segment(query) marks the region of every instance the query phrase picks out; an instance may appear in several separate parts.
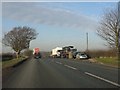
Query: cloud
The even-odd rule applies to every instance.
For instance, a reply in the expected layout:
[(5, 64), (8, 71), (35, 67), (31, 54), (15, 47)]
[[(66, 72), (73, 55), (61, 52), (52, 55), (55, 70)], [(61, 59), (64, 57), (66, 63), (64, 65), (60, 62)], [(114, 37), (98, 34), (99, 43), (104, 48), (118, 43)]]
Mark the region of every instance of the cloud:
[(4, 19), (4, 18), (9, 19), (15, 20), (23, 22), (28, 22), (38, 24), (55, 25), (60, 26), (76, 28), (89, 29), (95, 29), (96, 23), (94, 20), (90, 19), (90, 17), (80, 14), (77, 13), (73, 11), (69, 10), (68, 9), (51, 7), (52, 6), (47, 4), (49, 3), (44, 4), (40, 3), (40, 2), (36, 4), (37, 3), (27, 3), (29, 2), (25, 3), (26, 2), (22, 3), (5, 3), (4, 1), (3, 6), (3, 21)]

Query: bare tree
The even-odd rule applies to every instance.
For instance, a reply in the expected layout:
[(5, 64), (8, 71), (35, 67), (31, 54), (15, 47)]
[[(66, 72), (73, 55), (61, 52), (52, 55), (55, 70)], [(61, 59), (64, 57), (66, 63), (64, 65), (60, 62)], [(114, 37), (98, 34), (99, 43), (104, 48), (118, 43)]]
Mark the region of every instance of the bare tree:
[(119, 14), (118, 6), (119, 6), (118, 4), (117, 8), (106, 10), (106, 12), (104, 12), (104, 15), (101, 20), (100, 25), (100, 26), (97, 31), (97, 34), (108, 43), (109, 47), (114, 48), (115, 48), (118, 54), (118, 56), (120, 56), (120, 52), (119, 49), (120, 51), (119, 42), (119, 32), (120, 28), (119, 30), (120, 26), (119, 28), (120, 22), (119, 17), (118, 12)]
[(29, 48), (30, 41), (36, 39), (37, 34), (35, 30), (29, 27), (24, 26), (22, 27), (15, 27), (10, 31), (4, 35), (3, 42), (4, 45), (9, 46), (15, 51), (16, 51), (17, 55), (17, 58), (18, 56), (22, 50), (27, 49), (25, 48)]

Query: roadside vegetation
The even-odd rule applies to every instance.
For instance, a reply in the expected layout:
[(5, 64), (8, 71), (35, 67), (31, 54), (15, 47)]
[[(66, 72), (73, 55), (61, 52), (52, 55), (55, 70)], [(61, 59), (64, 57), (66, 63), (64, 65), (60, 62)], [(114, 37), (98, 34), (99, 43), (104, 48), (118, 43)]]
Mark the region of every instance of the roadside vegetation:
[(119, 15), (120, 15), (119, 11), (120, 9), (119, 5), (120, 3), (118, 3), (114, 8), (106, 9), (105, 10), (102, 17), (101, 16), (100, 24), (97, 30), (97, 32), (98, 36), (99, 36), (105, 41), (106, 41), (105, 45), (109, 47), (110, 48), (111, 48), (115, 49), (117, 53), (117, 57), (120, 62), (120, 39), (119, 41), (120, 35), (120, 26), (119, 28), (120, 24)]
[(0, 61), (0, 68), (2, 68), (2, 61)]
[(95, 58), (95, 57), (99, 58), (106, 57), (117, 57), (117, 53), (115, 49), (110, 49), (106, 50), (89, 50), (87, 53), (92, 57), (90, 58)]
[(11, 67), (20, 62), (26, 59), (28, 57), (19, 57), (18, 59), (16, 58), (6, 61), (4, 61), (2, 62), (2, 66), (3, 70), (5, 68)]
[(91, 58), (93, 58), (99, 63), (111, 66), (118, 67), (119, 65), (118, 64), (120, 63), (117, 57), (117, 52), (115, 50), (111, 49), (107, 50), (97, 50), (89, 51), (89, 56), (90, 54)]
[(98, 62), (102, 64), (105, 64), (111, 66), (118, 67), (118, 63), (120, 63), (117, 59), (117, 57), (103, 57), (99, 58), (95, 58), (97, 61)]
[[(30, 42), (35, 39), (36, 39), (36, 38), (38, 34), (35, 29), (25, 26), (18, 26), (20, 27), (15, 27), (10, 31), (4, 34), (4, 37), (2, 39), (2, 44), (3, 44), (7, 46), (12, 48), (15, 52), (13, 55), (13, 53), (11, 54), (12, 53), (8, 54), (2, 54), (2, 68), (5, 68), (10, 67), (22, 61), (27, 57), (25, 56), (32, 56), (30, 55), (32, 52), (33, 51), (29, 50)], [(25, 51), (27, 52), (24, 52), (24, 54), (21, 52)]]
[(16, 53), (17, 58), (18, 58), (22, 51), (26, 49), (29, 49), (30, 43), (30, 41), (34, 40), (34, 38), (35, 40), (38, 34), (35, 29), (25, 26), (21, 27), (23, 26), (19, 27), (15, 27), (10, 31), (4, 34), (4, 36), (2, 40), (2, 43), (7, 46), (12, 48)]
[(18, 58), (17, 58), (16, 54), (9, 53), (3, 54), (2, 55), (2, 66), (3, 70), (5, 68), (11, 67), (25, 60), (27, 60), (28, 57), (29, 59), (32, 55), (32, 50), (27, 49), (27, 51), (26, 49), (23, 53), (22, 52)]

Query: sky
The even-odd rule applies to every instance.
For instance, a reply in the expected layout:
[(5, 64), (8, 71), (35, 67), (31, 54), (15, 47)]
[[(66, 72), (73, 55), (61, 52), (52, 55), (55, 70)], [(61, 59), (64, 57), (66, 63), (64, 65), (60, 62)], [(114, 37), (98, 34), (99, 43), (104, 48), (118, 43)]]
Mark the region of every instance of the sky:
[[(36, 30), (37, 34), (38, 32), (39, 34), (36, 39), (31, 41), (30, 44), (30, 49), (32, 49), (38, 47), (39, 47), (41, 51), (50, 51), (54, 48), (57, 47), (61, 47), (65, 46), (72, 45), (80, 51), (85, 51), (87, 46), (87, 42), (86, 33), (88, 33), (88, 49), (92, 50), (101, 49), (107, 49), (107, 47), (103, 45), (106, 43), (96, 34), (96, 31), (99, 25), (100, 20), (103, 15), (103, 11), (109, 8), (114, 8), (117, 3), (118, 2), (54, 2), (6, 2), (10, 0), (6, 0), (5, 2), (2, 2), (2, 35), (3, 37), (5, 32), (6, 33), (13, 29), (14, 27), (21, 26), (27, 26), (32, 28)], [(3, 52), (8, 52), (13, 50), (9, 48), (3, 45), (2, 44), (2, 48)]]

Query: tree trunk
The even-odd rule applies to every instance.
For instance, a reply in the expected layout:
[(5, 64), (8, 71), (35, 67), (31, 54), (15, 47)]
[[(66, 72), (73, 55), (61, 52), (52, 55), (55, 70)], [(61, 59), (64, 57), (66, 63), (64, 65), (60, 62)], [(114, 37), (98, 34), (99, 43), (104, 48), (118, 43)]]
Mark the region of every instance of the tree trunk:
[(16, 54), (17, 60), (19, 57), (20, 51), (17, 51)]
[(18, 60), (18, 55), (19, 57), (18, 53), (19, 52), (16, 52), (16, 56)]

